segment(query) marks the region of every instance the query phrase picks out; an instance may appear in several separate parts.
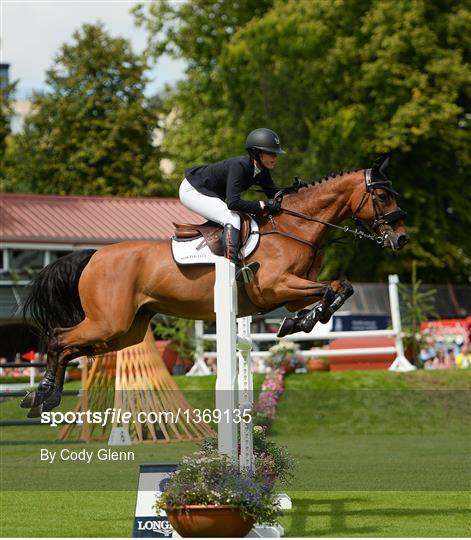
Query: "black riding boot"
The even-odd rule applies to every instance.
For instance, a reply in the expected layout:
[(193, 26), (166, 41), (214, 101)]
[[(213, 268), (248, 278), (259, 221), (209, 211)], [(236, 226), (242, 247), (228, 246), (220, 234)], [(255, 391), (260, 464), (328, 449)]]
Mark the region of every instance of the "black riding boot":
[(256, 273), (261, 265), (257, 262), (253, 262), (238, 269), (240, 240), (240, 230), (235, 228), (232, 224), (226, 224), (224, 227), (223, 236), (222, 241), (223, 239), (224, 256), (236, 265), (236, 280), (240, 282), (245, 282), (247, 283), (252, 281), (255, 273)]

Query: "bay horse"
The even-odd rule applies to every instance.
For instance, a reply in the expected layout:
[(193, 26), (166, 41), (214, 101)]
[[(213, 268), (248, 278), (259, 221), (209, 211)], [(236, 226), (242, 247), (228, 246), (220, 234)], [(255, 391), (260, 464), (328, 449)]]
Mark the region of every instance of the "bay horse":
[[(155, 313), (198, 320), (215, 319), (213, 291), (215, 276), (214, 265), (200, 266), (178, 266), (172, 256), (170, 240), (126, 241), (94, 250), (77, 251), (61, 258), (44, 268), (33, 281), (31, 291), (24, 305), (24, 313), (32, 318), (47, 340), (47, 370), (36, 391), (28, 392), (20, 405), (29, 409), (28, 417), (40, 416), (42, 411), (49, 411), (60, 403), (66, 366), (69, 361), (80, 356), (91, 356), (121, 349), (142, 342), (150, 320)], [(328, 228), (335, 227), (368, 238), (394, 250), (402, 248), (408, 240), (404, 223), (405, 213), (397, 206), (391, 182), (385, 174), (390, 156), (380, 156), (371, 168), (333, 175), (320, 182), (308, 184), (301, 182), (278, 192), (277, 197), (282, 204), (281, 212), (259, 218), (259, 245), (247, 261), (256, 260), (261, 264), (253, 282), (239, 285), (239, 317), (267, 312), (284, 305), (291, 311), (302, 310), (293, 317), (285, 320), (279, 332), (280, 336), (301, 330), (309, 331), (318, 320), (326, 322), (354, 290), (347, 281), (317, 282), (321, 261), (319, 249)], [(370, 224), (370, 233), (337, 225), (350, 216)], [(302, 309), (316, 302), (314, 309)]]

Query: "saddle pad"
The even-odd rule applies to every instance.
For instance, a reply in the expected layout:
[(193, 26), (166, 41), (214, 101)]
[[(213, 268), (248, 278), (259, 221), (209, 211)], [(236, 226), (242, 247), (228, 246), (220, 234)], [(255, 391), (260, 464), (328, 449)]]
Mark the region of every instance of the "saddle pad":
[[(214, 264), (219, 257), (213, 254), (202, 235), (193, 239), (185, 240), (178, 240), (172, 238), (171, 243), (172, 255), (177, 264), (183, 265), (202, 264)], [(243, 256), (247, 257), (254, 252), (258, 244), (260, 238), (258, 234), (251, 234), (246, 244), (240, 251)], [(252, 217), (250, 227), (252, 231), (258, 231), (258, 225)]]

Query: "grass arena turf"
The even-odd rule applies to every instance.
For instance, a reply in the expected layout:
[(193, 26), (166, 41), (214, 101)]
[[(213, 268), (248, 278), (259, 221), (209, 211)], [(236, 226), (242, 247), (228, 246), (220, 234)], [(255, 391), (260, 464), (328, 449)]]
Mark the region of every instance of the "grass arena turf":
[[(271, 432), (274, 440), (287, 446), (297, 462), (294, 480), (288, 491), (293, 500), (293, 508), (281, 521), (287, 536), (324, 537), (467, 537), (470, 514), (470, 467), (471, 445), (469, 415), (469, 397), (471, 386), (471, 372), (454, 370), (400, 374), (379, 371), (319, 373), (290, 376), (285, 379), (286, 389), (279, 403), (277, 418)], [(89, 464), (54, 464), (38, 463), (37, 455), (41, 447), (96, 450), (107, 447), (105, 443), (54, 443), (57, 427), (0, 427), (2, 480), (0, 536), (84, 537), (130, 537), (132, 528), (139, 463), (173, 462), (198, 447), (190, 443), (151, 445), (135, 445), (121, 449), (131, 449), (136, 455), (135, 461), (112, 463), (93, 461)], [(215, 377), (175, 377), (193, 407), (212, 407)], [(24, 411), (19, 409), (19, 398), (3, 400), (0, 404), (2, 419), (24, 419)], [(60, 410), (72, 410), (76, 398), (67, 396)], [(255, 388), (259, 390), (263, 377), (255, 376)]]

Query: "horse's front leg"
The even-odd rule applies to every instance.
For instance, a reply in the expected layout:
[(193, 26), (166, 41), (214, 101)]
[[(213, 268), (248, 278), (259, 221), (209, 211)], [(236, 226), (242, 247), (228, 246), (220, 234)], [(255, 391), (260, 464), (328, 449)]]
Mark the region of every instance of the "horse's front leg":
[[(303, 309), (299, 311), (292, 317), (287, 317), (283, 320), (276, 337), (283, 337), (290, 334), (302, 331), (308, 332), (312, 329), (329, 305), (334, 301), (336, 292), (327, 284), (324, 287), (324, 293), (314, 308)], [(316, 298), (315, 301), (319, 299)]]
[(310, 332), (318, 321), (324, 324), (328, 322), (332, 316), (344, 303), (353, 293), (353, 288), (349, 282), (345, 281), (333, 281), (324, 285), (325, 289), (321, 300), (312, 309), (304, 309), (296, 313), (295, 317), (289, 317), (285, 318), (280, 327), (277, 336), (282, 337), (299, 331)]
[(330, 320), (332, 316), (345, 302), (354, 292), (352, 285), (347, 281), (335, 281), (330, 284), (321, 302), (304, 315), (299, 323), (299, 327), (305, 332), (310, 332), (318, 321), (325, 324)]
[[(319, 282), (301, 277), (294, 274), (286, 274), (278, 279), (274, 279), (262, 288), (258, 288), (258, 297), (254, 298), (259, 301), (253, 303), (265, 309), (273, 309), (278, 306), (286, 306), (291, 312), (318, 301), (324, 297), (328, 291), (328, 284)], [(303, 310), (298, 316), (285, 318), (278, 334), (279, 337), (302, 330), (296, 324), (311, 310)]]

